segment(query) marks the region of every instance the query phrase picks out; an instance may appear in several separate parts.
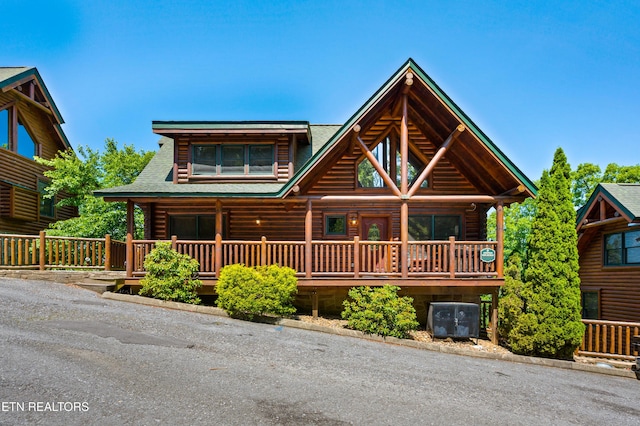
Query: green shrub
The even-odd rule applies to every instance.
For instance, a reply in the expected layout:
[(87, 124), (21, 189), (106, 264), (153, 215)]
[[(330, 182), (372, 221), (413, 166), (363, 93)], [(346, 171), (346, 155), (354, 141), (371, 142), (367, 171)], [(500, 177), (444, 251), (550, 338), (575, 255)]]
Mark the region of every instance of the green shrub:
[(231, 316), (252, 320), (255, 316), (270, 314), (281, 316), (288, 316), (293, 314), (296, 310), (293, 304), (297, 290), (297, 279), (293, 269), (276, 265), (256, 267), (256, 268), (247, 267), (241, 264), (226, 266), (222, 269), (217, 283), (216, 290), (218, 295), (217, 306), (223, 309)]
[(189, 257), (188, 255), (180, 254), (171, 248), (171, 242), (157, 242), (155, 248), (145, 257), (144, 266), (147, 273), (141, 281), (142, 287), (139, 294), (149, 296), (154, 298), (195, 304), (199, 304), (200, 300), (197, 295), (197, 290), (202, 284), (201, 280), (196, 279), (199, 268), (198, 261)]
[(401, 289), (396, 286), (386, 285), (382, 287), (372, 288), (368, 286), (358, 287), (350, 289), (348, 294), (351, 300), (347, 300), (343, 302), (344, 309), (342, 313), (342, 318), (348, 320), (348, 327), (369, 334), (377, 334), (383, 336), (392, 336), (402, 338), (407, 337), (409, 331), (417, 329), (419, 324), (416, 318), (416, 311), (412, 304), (414, 299), (407, 297), (398, 297), (397, 292)]

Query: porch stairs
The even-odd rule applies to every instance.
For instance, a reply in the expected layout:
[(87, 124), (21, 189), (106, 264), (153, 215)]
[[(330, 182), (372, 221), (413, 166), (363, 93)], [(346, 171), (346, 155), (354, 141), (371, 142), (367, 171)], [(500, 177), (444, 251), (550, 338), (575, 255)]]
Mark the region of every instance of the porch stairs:
[(122, 272), (110, 272), (103, 271), (92, 273), (75, 283), (79, 287), (93, 291), (97, 293), (101, 294), (107, 291), (114, 292), (123, 287), (125, 280)]

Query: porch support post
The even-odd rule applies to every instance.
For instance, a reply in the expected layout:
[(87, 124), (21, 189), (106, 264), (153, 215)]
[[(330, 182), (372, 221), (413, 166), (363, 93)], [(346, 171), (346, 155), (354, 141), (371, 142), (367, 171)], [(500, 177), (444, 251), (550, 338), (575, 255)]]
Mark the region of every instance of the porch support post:
[(315, 287), (312, 291), (311, 297), (312, 305), (312, 317), (315, 319), (319, 318), (318, 317), (318, 310), (319, 312), (318, 305), (318, 295), (316, 290)]
[(215, 227), (215, 232), (216, 236), (218, 234), (222, 235), (223, 231), (222, 210), (222, 203), (219, 199), (217, 200), (216, 201), (216, 206)]
[(39, 270), (44, 271), (46, 268), (46, 231), (42, 230), (44, 231), (40, 231), (39, 236), (40, 247), (39, 250)]
[(358, 279), (359, 278), (360, 270), (360, 241), (359, 236), (355, 236), (354, 239), (354, 267), (353, 265), (354, 278)]
[(504, 205), (501, 201), (496, 204), (496, 238), (497, 242), (496, 265), (496, 272), (498, 278), (503, 278), (504, 252)]
[(127, 202), (127, 233), (133, 235), (131, 236), (135, 235), (135, 227), (134, 208), (134, 204), (132, 200), (128, 199)]
[(412, 186), (408, 193), (409, 197), (413, 196), (420, 187), (424, 181), (432, 172), (435, 167), (439, 161), (445, 154), (448, 149), (458, 135), (463, 132), (466, 128), (463, 124), (459, 124), (448, 137), (443, 144), (439, 149), (419, 176)]
[(305, 225), (305, 278), (312, 278), (312, 200), (308, 199), (306, 204)]
[(455, 237), (450, 235), (449, 240), (449, 268), (450, 278), (453, 279), (455, 278), (456, 268), (456, 260), (455, 241)]
[(220, 271), (222, 267), (222, 237), (220, 233), (217, 233), (215, 239), (215, 274), (218, 279), (220, 275)]
[(498, 329), (498, 286), (492, 292), (492, 299), (491, 320), (491, 324), (492, 334), (491, 339), (492, 343), (497, 345), (499, 340)]
[(406, 200), (403, 200), (401, 204), (400, 219), (401, 248), (400, 259), (402, 279), (408, 278), (408, 261), (409, 257), (408, 248), (408, 204)]
[(361, 149), (374, 168), (379, 174), (387, 186), (396, 196), (400, 196), (401, 194), (397, 187), (395, 183), (384, 169), (379, 163), (376, 158), (363, 141), (358, 134), (356, 138)]
[(261, 266), (267, 266), (267, 241), (266, 236), (262, 236), (261, 239), (261, 247), (260, 262)]
[(126, 240), (126, 278), (133, 278), (134, 262), (134, 251), (133, 238), (131, 233), (127, 233)]
[(105, 237), (105, 242), (104, 255), (105, 259), (104, 264), (104, 270), (106, 271), (110, 271), (111, 269), (111, 238), (110, 234), (106, 234)]
[(401, 186), (400, 190), (402, 195), (406, 195), (408, 191), (408, 155), (409, 151), (408, 140), (408, 96), (406, 93), (402, 95), (402, 106), (401, 131), (400, 145), (401, 165)]

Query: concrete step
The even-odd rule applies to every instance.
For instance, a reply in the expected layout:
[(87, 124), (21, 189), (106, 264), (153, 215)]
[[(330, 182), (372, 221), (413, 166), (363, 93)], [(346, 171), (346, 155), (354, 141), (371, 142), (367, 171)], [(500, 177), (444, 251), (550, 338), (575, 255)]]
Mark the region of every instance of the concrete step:
[(113, 292), (119, 289), (124, 283), (124, 279), (120, 278), (116, 279), (105, 277), (96, 277), (92, 278), (85, 278), (75, 284), (78, 286), (95, 292), (101, 294), (107, 291)]

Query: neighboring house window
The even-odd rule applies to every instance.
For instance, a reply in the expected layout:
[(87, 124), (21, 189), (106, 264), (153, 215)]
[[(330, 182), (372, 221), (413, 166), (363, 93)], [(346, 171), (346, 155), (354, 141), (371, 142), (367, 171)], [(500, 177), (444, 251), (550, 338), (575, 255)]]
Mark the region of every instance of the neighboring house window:
[[(207, 240), (211, 241), (215, 239), (215, 215), (171, 215), (169, 222), (169, 228), (171, 236), (175, 235), (180, 240)], [(223, 214), (223, 231), (222, 238), (226, 237), (226, 215)]]
[(325, 236), (347, 236), (347, 222), (346, 215), (342, 214), (336, 215), (330, 214), (325, 216)]
[(192, 175), (215, 176), (228, 176), (265, 175), (274, 176), (274, 145), (270, 144), (224, 144), (218, 145), (212, 144), (192, 145)]
[(33, 158), (37, 153), (37, 146), (30, 134), (24, 125), (23, 126), (22, 120), (18, 119), (18, 132), (17, 149), (17, 153), (25, 157), (29, 158)]
[(40, 196), (40, 217), (53, 218), (55, 217), (55, 197), (49, 198), (45, 198), (46, 189), (49, 184), (50, 183), (44, 180), (38, 179), (37, 185)]
[[(392, 144), (390, 137), (386, 137), (377, 144), (371, 151), (377, 161), (386, 172), (395, 182), (398, 187), (401, 185), (401, 159), (398, 144)], [(358, 186), (365, 188), (382, 188), (386, 186), (382, 178), (366, 156), (357, 166)], [(413, 183), (425, 166), (418, 159), (411, 151), (409, 151), (408, 166), (408, 180), (410, 185)], [(428, 188), (428, 179), (424, 180), (420, 187), (423, 188)]]
[(618, 265), (640, 265), (640, 230), (635, 231), (630, 231), (605, 235), (605, 243), (604, 264), (609, 266)]
[(410, 240), (418, 241), (439, 240), (446, 240), (453, 235), (456, 239), (460, 239), (460, 216), (448, 215), (410, 215), (408, 219), (409, 236)]
[(600, 299), (598, 291), (586, 291), (581, 293), (582, 299), (582, 319), (599, 319), (599, 307)]
[(9, 111), (6, 109), (0, 111), (0, 148), (9, 149)]
[[(0, 111), (0, 148), (8, 149), (21, 155), (28, 158), (32, 158), (38, 154), (38, 145), (35, 140), (25, 126), (21, 118), (18, 118), (17, 122), (12, 123), (12, 118), (15, 106)], [(17, 140), (12, 140), (12, 130), (13, 126), (17, 126)]]

